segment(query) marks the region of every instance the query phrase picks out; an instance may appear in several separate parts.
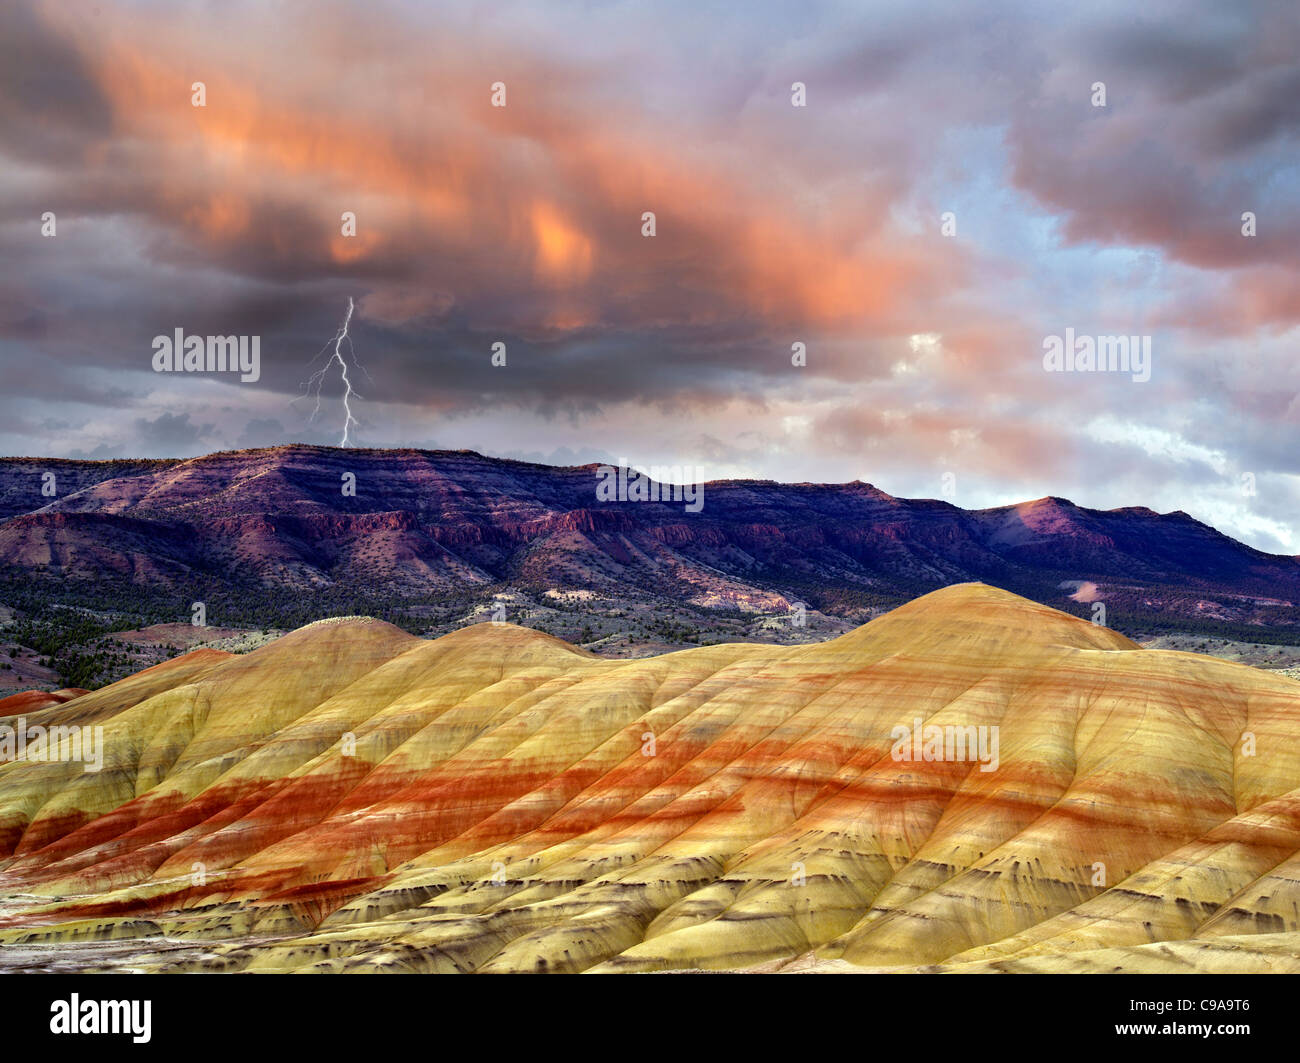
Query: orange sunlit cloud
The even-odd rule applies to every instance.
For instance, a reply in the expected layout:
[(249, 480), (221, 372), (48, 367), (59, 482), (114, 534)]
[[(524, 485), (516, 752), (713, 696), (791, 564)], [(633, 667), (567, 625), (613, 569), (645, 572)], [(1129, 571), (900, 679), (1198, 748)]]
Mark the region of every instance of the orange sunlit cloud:
[[(602, 448), (623, 445), (594, 410), (658, 409), (663, 438), (789, 468), (850, 461), (854, 440), (870, 439), (869, 459), (909, 471), (963, 458), (1006, 491), (1036, 476), (1104, 486), (1128, 477), (1134, 450), (1087, 437), (1088, 420), (1103, 411), (1139, 440), (1155, 432), (1201, 439), (1252, 473), (1288, 467), (1284, 416), (1300, 383), (1289, 354), (1300, 319), (1300, 212), (1289, 184), (1296, 128), (1279, 88), (1293, 84), (1300, 32), (1286, 16), (1254, 14), (1206, 39), (1166, 42), (1081, 10), (1069, 14), (1070, 34), (1050, 35), (1013, 0), (995, 0), (986, 19), (954, 11), (938, 33), (920, 10), (858, 21), (816, 0), (791, 13), (760, 1), (740, 24), (703, 5), (611, 5), (572, 11), (521, 0), (505, 15), (470, 5), (320, 4), (178, 6), (53, 1), (0, 13), (12, 47), (14, 83), (43, 86), (0, 112), (12, 218), (24, 223), (54, 208), (70, 241), (6, 246), (18, 266), (0, 288), (4, 337), (47, 368), (22, 377), (61, 400), (87, 350), (129, 370), (147, 338), (175, 325), (264, 336), (268, 405), (229, 438), (274, 440), (296, 428), (274, 405), (300, 385), (299, 362), (331, 335), (348, 298), (356, 299), (358, 335), (385, 370), (366, 383), (376, 441), (393, 434), (391, 408), (406, 406), (485, 426), (464, 442), (536, 452), (526, 425), (565, 416)], [(1155, 372), (1142, 388), (1044, 373), (1042, 338), (1070, 328), (1082, 334), (1154, 332)], [(1125, 89), (1102, 111), (1077, 93), (1108, 63)], [(1143, 451), (1149, 483), (1204, 488), (1183, 468), (1161, 470)], [(764, 420), (780, 415), (812, 427), (800, 445)], [(487, 374), (492, 343), (510, 346), (509, 370)], [(495, 82), (509, 84), (508, 105), (492, 106)], [(793, 82), (808, 83), (806, 108), (791, 100)], [(1255, 236), (1241, 234), (1244, 210), (1258, 216)], [(344, 211), (356, 213), (356, 236), (340, 232)], [(1024, 34), (1024, 48), (1008, 44), (1008, 19)], [(192, 106), (193, 83), (204, 82), (207, 106)], [(642, 236), (644, 212), (656, 214), (656, 235)], [(806, 345), (806, 364), (791, 363), (793, 343)], [(1188, 65), (1183, 47), (1216, 61)]]

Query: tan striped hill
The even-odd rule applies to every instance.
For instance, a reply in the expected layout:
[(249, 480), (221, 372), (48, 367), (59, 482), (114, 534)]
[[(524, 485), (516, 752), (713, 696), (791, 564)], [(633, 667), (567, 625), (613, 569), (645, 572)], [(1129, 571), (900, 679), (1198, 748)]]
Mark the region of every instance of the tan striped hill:
[[(104, 727), (104, 770), (87, 773), (79, 763), (17, 762), (0, 765), (0, 963), (15, 967), (278, 971), (647, 971), (684, 968), (790, 970), (1300, 970), (1300, 683), (1201, 655), (1142, 649), (1121, 635), (991, 587), (969, 583), (934, 592), (833, 641), (811, 646), (722, 645), (638, 660), (601, 660), (542, 633), (488, 622), (428, 642), (363, 617), (317, 623), (239, 658), (203, 650), (27, 717)], [(963, 745), (985, 728), (984, 763)], [(923, 722), (918, 745), (894, 731)]]

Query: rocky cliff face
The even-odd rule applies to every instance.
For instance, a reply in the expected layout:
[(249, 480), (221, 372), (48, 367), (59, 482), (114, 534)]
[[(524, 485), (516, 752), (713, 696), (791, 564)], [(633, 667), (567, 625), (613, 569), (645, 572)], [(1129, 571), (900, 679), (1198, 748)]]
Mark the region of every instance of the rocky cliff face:
[(193, 970), (437, 971), (647, 971), (667, 969), (899, 969), (920, 965), (1027, 970), (1300, 969), (1300, 683), (1195, 654), (1142, 649), (1119, 634), (982, 584), (939, 590), (832, 641), (806, 647), (719, 645), (635, 661), (604, 661), (540, 633), (486, 622), (428, 641), (361, 617), (312, 624), (242, 658), (201, 650), (100, 690), (43, 706), (0, 701), (0, 713), (25, 712), (27, 726), (102, 726), (103, 771), (88, 774), (79, 763), (18, 762), (0, 765), (0, 965)]
[(897, 499), (867, 484), (820, 485), (743, 481), (708, 483), (701, 512), (689, 512), (682, 502), (602, 502), (595, 467), (555, 468), (458, 452), (378, 451), (291, 446), (153, 463), (47, 463), (63, 486), (55, 499), (41, 495), (43, 463), (32, 458), (0, 461), (0, 571), (70, 580), (116, 580), (143, 587), (182, 588), (200, 579), (244, 586), (315, 588), (357, 583), (398, 595), (519, 583), (764, 609), (822, 595), (825, 611), (843, 611), (865, 595), (888, 604), (949, 583), (980, 579), (1063, 604), (1062, 581), (1095, 581), (1102, 599), (1175, 615), (1200, 616), (1195, 600), (1218, 594), (1221, 615), (1246, 623), (1300, 626), (1300, 561), (1256, 552), (1181, 513), (1160, 515), (1146, 509), (1088, 510), (1058, 498), (968, 512), (939, 501)]

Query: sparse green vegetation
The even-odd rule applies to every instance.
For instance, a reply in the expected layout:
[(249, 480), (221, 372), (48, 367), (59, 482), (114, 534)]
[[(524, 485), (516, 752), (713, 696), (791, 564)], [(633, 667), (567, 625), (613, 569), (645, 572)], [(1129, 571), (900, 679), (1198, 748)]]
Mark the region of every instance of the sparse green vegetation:
[[(618, 594), (553, 594), (549, 583), (526, 581), (417, 593), (379, 581), (363, 584), (339, 582), (306, 590), (283, 585), (237, 584), (216, 577), (198, 576), (186, 590), (118, 585), (109, 582), (33, 580), (28, 576), (0, 576), (0, 601), (16, 612), (3, 634), (14, 655), (23, 647), (40, 655), (40, 664), (54, 670), (61, 685), (95, 688), (152, 663), (186, 651), (175, 646), (141, 646), (113, 638), (114, 633), (160, 624), (188, 624), (194, 602), (204, 602), (207, 623), (264, 638), (331, 616), (369, 615), (424, 637), (436, 637), (469, 623), (490, 619), (497, 603), (506, 604), (506, 620), (615, 656), (644, 654), (668, 648), (742, 641), (795, 643), (826, 639), (937, 588), (919, 582), (898, 596), (868, 587), (827, 586), (812, 578), (767, 571), (751, 575), (753, 583), (790, 602), (802, 602), (817, 620), (809, 627), (795, 629), (784, 607), (752, 613), (733, 606), (707, 608), (692, 602), (699, 588), (670, 582), (622, 587)], [(1105, 596), (1107, 626), (1136, 639), (1172, 635), (1202, 640), (1186, 648), (1213, 654), (1214, 639), (1300, 647), (1300, 628), (1235, 622), (1206, 614), (1205, 595), (1182, 588), (1115, 589), (1111, 584)], [(1090, 620), (1092, 605), (1067, 599), (1054, 576), (1004, 588)], [(1232, 603), (1207, 603), (1229, 616)]]

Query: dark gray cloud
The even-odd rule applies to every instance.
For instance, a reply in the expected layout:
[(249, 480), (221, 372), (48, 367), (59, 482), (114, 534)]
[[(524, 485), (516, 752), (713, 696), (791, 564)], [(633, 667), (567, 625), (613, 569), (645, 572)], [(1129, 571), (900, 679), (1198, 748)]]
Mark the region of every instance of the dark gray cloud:
[(215, 426), (211, 424), (199, 425), (191, 422), (189, 413), (176, 414), (163, 413), (153, 419), (139, 418), (135, 420), (134, 426), (142, 447), (142, 456), (169, 456), (190, 451), (198, 443), (211, 436)]
[[(963, 464), (987, 496), (1054, 493), (1105, 500), (1107, 491), (1209, 497), (1248, 469), (1269, 485), (1253, 502), (1213, 503), (1242, 536), (1283, 543), (1286, 506), (1300, 503), (1293, 440), (1300, 383), (1290, 353), (1300, 316), (1296, 141), (1300, 123), (1300, 15), (1289, 5), (1156, 4), (1135, 18), (1125, 3), (1049, 11), (1033, 3), (752, 6), (742, 16), (696, 4), (563, 9), (535, 3), (449, 10), (333, 2), (295, 10), (239, 2), (185, 10), (126, 3), (14, 6), (0, 11), (0, 433), (0, 446), (28, 452), (140, 455), (294, 441), (338, 442), (338, 379), (327, 381), (321, 415), (291, 404), (353, 297), (360, 438), (371, 445), (435, 439), (501, 453), (596, 455), (687, 446), (750, 474), (829, 479), (862, 460), (886, 490), (931, 482), (937, 468)], [(1042, 336), (1064, 329), (1154, 333), (1158, 368), (1149, 385), (1047, 377), (1040, 365)], [(192, 334), (259, 335), (263, 373), (256, 385), (150, 373), (151, 339), (179, 327)], [(1223, 355), (1251, 349), (1262, 364), (1246, 370)], [(490, 107), (489, 86), (507, 82), (508, 107)], [(938, 233), (942, 211), (957, 211), (957, 236)], [(791, 82), (807, 84), (808, 107), (790, 106)], [(190, 106), (189, 85), (207, 83), (207, 107)], [(357, 212), (357, 237), (340, 234), (342, 211)], [(41, 237), (40, 216), (55, 211), (59, 235)], [(1106, 82), (1107, 107), (1090, 106), (1093, 82)], [(1239, 234), (1245, 210), (1258, 214), (1257, 236)], [(793, 342), (807, 344), (807, 367), (790, 366)], [(656, 212), (657, 235), (640, 235), (644, 210)], [(495, 342), (507, 344), (507, 367), (490, 364)]]

